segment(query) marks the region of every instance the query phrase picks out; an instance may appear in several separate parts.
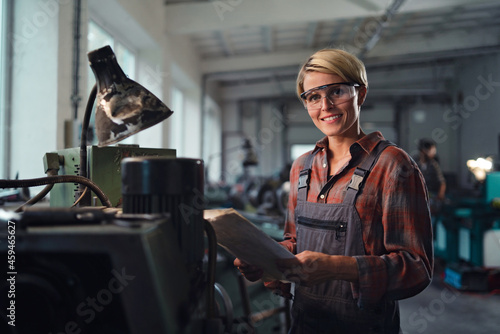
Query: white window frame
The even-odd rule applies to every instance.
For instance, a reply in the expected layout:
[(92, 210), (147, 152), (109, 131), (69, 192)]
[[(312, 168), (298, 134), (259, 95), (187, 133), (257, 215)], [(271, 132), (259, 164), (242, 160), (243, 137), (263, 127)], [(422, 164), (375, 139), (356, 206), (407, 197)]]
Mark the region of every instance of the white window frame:
[(303, 154), (315, 148), (315, 143), (309, 144), (300, 144), (296, 143), (298, 144), (291, 144), (290, 147), (290, 160), (293, 161)]
[(171, 118), (170, 138), (170, 147), (176, 148), (176, 156), (182, 156), (185, 154), (184, 147), (184, 113), (183, 113), (185, 102), (185, 95), (183, 91), (177, 87), (173, 86), (171, 90), (171, 108), (175, 113), (177, 110), (176, 117)]
[(8, 81), (10, 76), (9, 59), (9, 50), (11, 46), (9, 43), (8, 32), (8, 27), (11, 19), (8, 14), (12, 5), (12, 1), (8, 0), (0, 0), (0, 83), (0, 162), (0, 178), (9, 178), (9, 161), (10, 161), (9, 157), (10, 147), (9, 149), (10, 133), (9, 117), (10, 109), (9, 102)]

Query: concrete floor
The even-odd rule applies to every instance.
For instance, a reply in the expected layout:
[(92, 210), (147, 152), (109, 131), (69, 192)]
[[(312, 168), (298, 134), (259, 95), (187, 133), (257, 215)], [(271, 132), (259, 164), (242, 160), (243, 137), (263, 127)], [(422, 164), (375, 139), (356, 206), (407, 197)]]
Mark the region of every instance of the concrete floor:
[[(441, 272), (436, 272), (433, 282), (420, 294), (411, 298), (400, 301), (401, 325), (403, 334), (432, 334), (441, 333), (446, 334), (450, 333), (457, 334), (493, 334), (500, 333), (500, 294), (488, 293), (474, 293), (457, 290), (443, 283)], [(260, 282), (252, 283), (246, 281), (251, 304), (252, 311), (257, 312), (279, 306), (281, 298), (270, 295), (268, 290), (264, 288)], [(239, 294), (235, 285), (236, 275), (232, 268), (225, 267), (225, 274), (218, 279), (231, 295), (235, 313), (235, 318), (242, 315)], [(283, 318), (273, 316), (265, 321), (257, 323), (254, 327), (255, 334), (285, 333)], [(235, 324), (232, 333), (250, 333), (253, 331), (241, 330), (246, 326)]]
[(455, 290), (443, 283), (440, 275), (435, 275), (432, 283), (423, 292), (416, 296), (405, 300), (400, 301), (401, 325), (404, 334), (446, 333), (461, 334), (487, 334), (500, 333), (500, 295), (491, 293), (474, 293)]

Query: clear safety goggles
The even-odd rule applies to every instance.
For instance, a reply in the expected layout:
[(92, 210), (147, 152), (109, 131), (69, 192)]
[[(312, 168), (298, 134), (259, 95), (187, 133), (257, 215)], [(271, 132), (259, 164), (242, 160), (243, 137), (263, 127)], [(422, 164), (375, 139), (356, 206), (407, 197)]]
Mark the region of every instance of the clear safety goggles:
[(333, 105), (338, 105), (346, 102), (352, 99), (356, 94), (356, 87), (361, 86), (357, 83), (345, 82), (340, 83), (334, 83), (321, 86), (313, 88), (307, 91), (302, 93), (300, 96), (304, 103), (304, 106), (308, 109), (315, 109), (320, 107), (323, 99), (326, 97), (329, 102)]

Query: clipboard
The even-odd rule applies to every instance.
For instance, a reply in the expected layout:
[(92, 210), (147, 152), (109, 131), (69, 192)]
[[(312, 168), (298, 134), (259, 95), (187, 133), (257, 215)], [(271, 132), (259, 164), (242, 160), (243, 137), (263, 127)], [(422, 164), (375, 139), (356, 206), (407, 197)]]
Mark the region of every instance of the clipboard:
[(286, 281), (283, 273), (276, 268), (275, 261), (279, 259), (293, 259), (296, 257), (284, 247), (270, 237), (234, 209), (222, 209), (204, 210), (204, 218), (210, 222), (214, 229), (216, 234), (218, 244), (230, 253), (241, 260), (249, 264), (259, 266), (264, 270), (263, 281), (279, 280)]

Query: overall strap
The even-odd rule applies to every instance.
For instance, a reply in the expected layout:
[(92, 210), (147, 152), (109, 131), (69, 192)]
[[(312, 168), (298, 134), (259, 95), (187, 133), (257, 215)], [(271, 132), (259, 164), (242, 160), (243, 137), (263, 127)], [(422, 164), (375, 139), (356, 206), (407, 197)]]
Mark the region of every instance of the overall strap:
[(357, 195), (369, 173), (372, 169), (376, 163), (379, 157), (383, 150), (389, 146), (395, 146), (395, 144), (387, 140), (382, 140), (377, 145), (355, 170), (350, 182), (347, 188), (345, 197), (342, 203), (354, 205)]
[(304, 169), (300, 171), (299, 175), (298, 190), (297, 200), (307, 201), (307, 194), (309, 187), (310, 178), (313, 160), (316, 154), (319, 150), (317, 150), (310, 153), (305, 160)]

